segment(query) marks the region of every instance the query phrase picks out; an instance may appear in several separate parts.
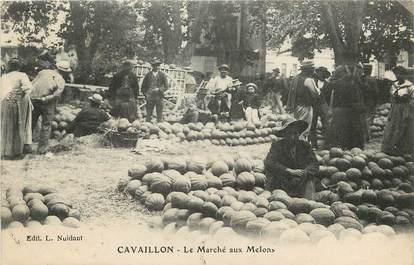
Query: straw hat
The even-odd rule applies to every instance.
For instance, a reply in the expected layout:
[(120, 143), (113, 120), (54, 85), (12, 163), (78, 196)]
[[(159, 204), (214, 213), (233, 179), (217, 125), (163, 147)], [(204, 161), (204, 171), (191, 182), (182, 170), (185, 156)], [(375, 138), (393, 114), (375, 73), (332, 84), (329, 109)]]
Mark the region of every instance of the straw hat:
[(300, 69), (314, 69), (315, 67), (314, 68), (314, 63), (311, 61), (303, 61), (300, 67)]
[(282, 127), (275, 133), (276, 136), (281, 137), (285, 137), (293, 133), (294, 132), (296, 132), (300, 134), (304, 131), (305, 131), (308, 126), (307, 122), (302, 120), (297, 120), (293, 118), (287, 118), (289, 119), (283, 121), (282, 123)]
[(58, 70), (60, 70), (64, 72), (72, 72), (72, 70), (70, 66), (70, 62), (68, 61), (58, 61), (57, 63), (56, 61), (56, 66)]
[(91, 95), (93, 96), (88, 97), (89, 100), (93, 102), (95, 102), (101, 104), (103, 100), (102, 96), (98, 94), (94, 93), (96, 94)]
[(221, 69), (229, 71), (230, 69), (230, 68), (227, 64), (223, 64), (219, 66), (218, 69), (218, 70), (222, 70)]
[(149, 63), (152, 65), (161, 65), (162, 62), (160, 62), (162, 61), (157, 58), (155, 58)]
[(242, 81), (241, 83), (239, 79), (233, 79), (232, 84), (233, 87), (242, 85)]
[(245, 86), (247, 87), (245, 88), (252, 87), (256, 90), (257, 89), (257, 85), (253, 83), (249, 83)]

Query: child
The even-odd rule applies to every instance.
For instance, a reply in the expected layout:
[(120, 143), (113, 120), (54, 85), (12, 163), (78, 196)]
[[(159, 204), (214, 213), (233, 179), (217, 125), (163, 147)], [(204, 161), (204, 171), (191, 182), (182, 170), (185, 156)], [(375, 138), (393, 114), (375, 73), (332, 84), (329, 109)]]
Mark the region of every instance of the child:
[(216, 89), (211, 93), (215, 96), (214, 97), (208, 104), (208, 109), (210, 110), (212, 117), (213, 122), (222, 121), (229, 121), (229, 118), (230, 104), (228, 95), (222, 90), (220, 89)]
[(254, 83), (250, 83), (246, 85), (247, 92), (244, 100), (243, 101), (243, 108), (245, 113), (245, 117), (248, 123), (255, 123), (260, 121), (259, 112), (260, 102), (259, 97), (256, 92), (257, 87)]

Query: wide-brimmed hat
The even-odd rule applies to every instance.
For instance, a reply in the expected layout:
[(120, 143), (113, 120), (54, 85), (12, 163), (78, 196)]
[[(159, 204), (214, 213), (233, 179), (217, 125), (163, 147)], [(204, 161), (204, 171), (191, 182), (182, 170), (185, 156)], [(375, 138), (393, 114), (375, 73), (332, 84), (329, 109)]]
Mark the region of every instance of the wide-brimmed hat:
[(56, 68), (61, 71), (66, 72), (72, 72), (72, 70), (70, 66), (70, 62), (69, 61), (65, 61), (64, 60), (56, 62)]
[(157, 58), (155, 58), (151, 60), (150, 64), (153, 65), (161, 65), (162, 62), (160, 62), (162, 61)]
[(300, 67), (300, 69), (314, 69), (315, 67), (313, 62), (311, 61), (303, 61)]
[(293, 118), (288, 118), (282, 122), (282, 127), (274, 134), (278, 137), (285, 137), (290, 133), (297, 132), (300, 134), (304, 131), (305, 131), (308, 126), (307, 122), (302, 120), (297, 120)]
[(247, 87), (245, 88), (252, 87), (256, 90), (257, 89), (257, 85), (253, 83), (249, 83), (245, 86)]
[(89, 100), (93, 102), (101, 104), (103, 100), (102, 96), (98, 94), (94, 93), (96, 94), (91, 95), (93, 96), (88, 97)]
[(331, 73), (326, 67), (322, 66), (315, 69), (315, 71), (319, 73), (322, 73), (329, 77), (331, 74)]
[(239, 79), (234, 79), (233, 78), (232, 83), (233, 88), (234, 86), (238, 86), (242, 85), (242, 81), (241, 83)]
[(223, 64), (219, 66), (218, 69), (219, 70), (223, 69), (230, 70), (230, 68), (227, 64)]
[(188, 72), (193, 72), (193, 70), (190, 66), (186, 66), (185, 68), (184, 66), (184, 70)]
[(275, 68), (271, 71), (278, 73), (280, 73), (280, 69), (279, 68)]

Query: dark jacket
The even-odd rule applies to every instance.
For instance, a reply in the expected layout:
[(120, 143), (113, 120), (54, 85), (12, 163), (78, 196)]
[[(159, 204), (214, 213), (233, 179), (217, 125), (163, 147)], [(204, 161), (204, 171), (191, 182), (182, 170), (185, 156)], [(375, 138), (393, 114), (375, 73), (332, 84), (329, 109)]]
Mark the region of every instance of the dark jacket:
[[(164, 92), (168, 89), (168, 81), (167, 77), (165, 73), (161, 71), (158, 71), (158, 73), (155, 77), (152, 72), (152, 71), (145, 75), (142, 85), (142, 93), (147, 97), (154, 97), (159, 96), (163, 97)], [(160, 89), (159, 90), (158, 92), (152, 91), (156, 88)]]
[(95, 133), (97, 133), (99, 126), (110, 118), (108, 114), (103, 110), (99, 108), (89, 106), (81, 110), (71, 124), (67, 128), (67, 133), (73, 133), (77, 137), (83, 136)]
[[(285, 138), (272, 144), (271, 148), (265, 160), (265, 170), (268, 177), (268, 189), (272, 190), (278, 188), (285, 190), (290, 196), (299, 197), (303, 197), (305, 193), (305, 187), (308, 181), (314, 183), (314, 179), (318, 172), (319, 168), (319, 164), (310, 144), (310, 143), (300, 140), (296, 145), (296, 153), (294, 157), (291, 151), (291, 145)], [(305, 172), (305, 178), (291, 177), (286, 171), (287, 168), (294, 169), (303, 169)]]
[(108, 89), (108, 98), (111, 100), (120, 99), (126, 101), (133, 99), (138, 99), (139, 89), (138, 79), (134, 72), (128, 72), (122, 71), (114, 75)]
[(256, 109), (258, 109), (260, 106), (261, 105), (259, 97), (257, 94), (249, 94), (247, 93), (243, 101), (243, 107), (245, 108), (250, 107)]
[(362, 87), (361, 87), (363, 99), (364, 104), (366, 108), (371, 110), (376, 108), (376, 107), (378, 103), (378, 90), (377, 83), (375, 79), (371, 77), (364, 77), (362, 81)]
[(301, 73), (296, 76), (293, 79), (290, 86), (287, 107), (288, 111), (293, 111), (296, 106), (313, 106), (316, 102), (317, 98), (312, 92), (309, 88), (306, 87), (304, 83), (307, 78), (313, 78), (310, 76), (306, 75), (302, 73)]
[[(213, 115), (217, 114), (217, 115), (225, 112), (229, 112), (230, 110), (230, 109), (227, 103), (227, 98), (225, 98), (217, 99), (215, 96), (208, 104), (208, 108)], [(219, 100), (220, 102), (220, 107), (219, 104)]]

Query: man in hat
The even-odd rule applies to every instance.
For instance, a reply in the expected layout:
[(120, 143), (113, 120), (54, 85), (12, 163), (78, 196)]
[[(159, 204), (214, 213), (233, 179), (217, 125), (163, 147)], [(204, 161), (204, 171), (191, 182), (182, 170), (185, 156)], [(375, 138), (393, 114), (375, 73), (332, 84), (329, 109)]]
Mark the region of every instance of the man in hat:
[(212, 93), (214, 97), (210, 100), (207, 107), (211, 113), (212, 120), (213, 122), (224, 121), (229, 121), (230, 104), (230, 100), (228, 95), (224, 90), (220, 89), (216, 89), (211, 92)]
[(302, 132), (307, 129), (308, 125), (305, 121), (289, 118), (283, 122), (281, 129), (276, 132), (276, 136), (282, 139), (272, 143), (270, 150), (265, 160), (265, 170), (267, 178), (267, 189), (271, 191), (275, 189), (281, 189), (285, 191), (292, 197), (300, 197), (312, 199), (315, 192), (315, 179), (319, 169), (319, 164), (310, 144), (308, 142), (298, 139)]
[(163, 118), (163, 103), (164, 93), (168, 88), (168, 80), (166, 74), (159, 69), (162, 61), (155, 59), (151, 62), (152, 70), (146, 74), (143, 80), (142, 87), (142, 92), (146, 99), (146, 110), (147, 112), (146, 117), (146, 121), (150, 122), (154, 109), (156, 109), (157, 119), (158, 122), (162, 122)]
[(370, 138), (370, 125), (372, 127), (378, 101), (378, 95), (379, 93), (376, 80), (371, 76), (372, 70), (372, 65), (367, 63), (366, 62), (363, 66), (364, 75), (361, 77), (362, 85), (361, 89), (362, 93), (363, 101), (365, 108), (366, 136), (366, 141), (368, 142)]
[(230, 67), (225, 64), (221, 64), (218, 69), (220, 73), (219, 75), (213, 78), (208, 82), (207, 87), (210, 91), (221, 90), (226, 90), (232, 87), (233, 85), (233, 80), (229, 75)]
[(186, 93), (193, 93), (195, 92), (195, 88), (197, 84), (197, 83), (193, 75), (193, 71), (191, 67), (185, 67), (184, 69), (186, 72), (185, 79)]
[(309, 132), (313, 114), (313, 106), (317, 100), (319, 96), (314, 78), (314, 72), (315, 68), (313, 62), (309, 61), (304, 61), (301, 66), (301, 72), (296, 76), (293, 79), (290, 86), (287, 104), (287, 111), (293, 114), (296, 119), (299, 119), (304, 121), (308, 124), (308, 128), (303, 132), (301, 137), (306, 140), (309, 140)]
[(88, 135), (99, 132), (99, 126), (104, 122), (110, 119), (110, 117), (105, 111), (101, 109), (101, 104), (103, 103), (103, 99), (101, 95), (97, 94), (93, 94), (92, 96), (88, 98), (90, 104), (79, 112), (71, 124), (69, 124), (66, 130), (69, 133), (73, 133), (75, 137), (79, 137)]
[(115, 117), (120, 118), (127, 118), (131, 122), (137, 119), (137, 104), (139, 92), (139, 88), (138, 79), (136, 75), (133, 70), (135, 62), (131, 60), (125, 60), (122, 65), (121, 71), (114, 75), (108, 89), (108, 98), (112, 108), (111, 114)]
[(230, 116), (231, 120), (241, 120), (245, 118), (245, 115), (244, 110), (242, 105), (245, 98), (245, 92), (244, 94), (242, 90), (241, 92), (240, 86), (243, 84), (237, 79), (233, 79), (232, 87), (228, 88), (226, 91), (230, 96), (231, 103), (230, 106)]
[(285, 113), (285, 112), (282, 101), (282, 94), (286, 89), (287, 91), (287, 85), (284, 79), (280, 77), (280, 72), (279, 68), (274, 68), (276, 69), (273, 69), (272, 73), (269, 79), (267, 80), (266, 85), (267, 93), (269, 93), (272, 106), (272, 111), (277, 114), (281, 114)]
[(31, 100), (34, 107), (32, 117), (32, 126), (34, 131), (39, 117), (42, 116), (42, 124), (39, 139), (38, 153), (43, 154), (47, 151), (51, 130), (51, 123), (54, 118), (56, 105), (65, 87), (65, 79), (71, 72), (70, 62), (66, 61), (58, 61), (56, 64), (56, 69), (47, 69), (40, 71), (32, 83), (33, 85), (33, 89), (31, 93)]
[(315, 71), (316, 80), (318, 96), (313, 107), (313, 114), (309, 137), (312, 145), (315, 150), (318, 146), (317, 141), (317, 129), (318, 119), (321, 118), (322, 130), (322, 134), (326, 139), (326, 131), (329, 109), (328, 100), (329, 100), (332, 89), (327, 80), (331, 74), (326, 67), (318, 67)]

